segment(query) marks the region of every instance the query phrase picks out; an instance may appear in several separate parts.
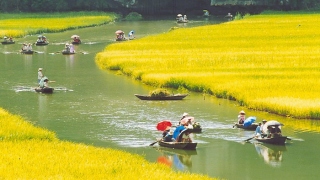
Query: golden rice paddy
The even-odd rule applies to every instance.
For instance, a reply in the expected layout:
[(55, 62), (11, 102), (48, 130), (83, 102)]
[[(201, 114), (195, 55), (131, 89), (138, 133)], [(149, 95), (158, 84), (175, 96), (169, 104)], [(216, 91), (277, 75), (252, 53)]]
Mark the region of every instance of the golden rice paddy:
[(19, 116), (13, 115), (0, 108), (0, 149), (1, 153), (0, 160), (0, 175), (1, 179), (71, 179), (69, 180), (78, 179), (110, 179), (114, 180), (121, 179), (131, 179), (135, 180), (142, 179), (193, 179), (200, 180), (213, 179), (203, 175), (194, 174), (186, 172), (174, 172), (171, 168), (161, 164), (151, 163), (145, 160), (143, 156), (131, 154), (123, 151), (106, 148), (99, 148), (91, 146), (63, 141), (58, 140), (53, 132), (40, 128), (34, 126), (30, 123), (26, 121)]
[(113, 21), (119, 16), (113, 13), (87, 12), (88, 13), (82, 12), (78, 13), (61, 13), (39, 14), (24, 13), (18, 14), (0, 14), (0, 37), (6, 36), (17, 37), (22, 37), (26, 35), (33, 34), (42, 33), (59, 32), (67, 30), (85, 27), (94, 26), (105, 24)]
[(160, 87), (185, 88), (192, 91), (209, 93), (217, 97), (235, 100), (242, 106), (256, 110), (265, 111), (289, 117), (312, 119), (320, 119), (320, 32), (320, 13), (295, 13), (289, 14), (279, 13), (277, 14), (264, 14), (252, 16), (247, 16), (243, 19), (216, 25), (211, 25), (193, 28), (176, 29), (164, 34), (150, 36), (137, 40), (109, 45), (105, 50), (96, 56), (96, 63), (103, 69), (118, 70), (127, 75), (153, 86)]

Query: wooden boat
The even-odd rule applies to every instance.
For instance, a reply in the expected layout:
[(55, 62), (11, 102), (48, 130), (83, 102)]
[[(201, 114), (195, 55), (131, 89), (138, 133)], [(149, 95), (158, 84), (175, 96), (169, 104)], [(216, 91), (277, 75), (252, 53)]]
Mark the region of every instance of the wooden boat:
[(47, 88), (41, 88), (37, 87), (39, 88), (35, 88), (35, 91), (41, 93), (52, 94), (53, 92), (54, 88), (49, 88), (51, 87)]
[(60, 52), (64, 55), (70, 55), (75, 54), (75, 52), (71, 52), (66, 50), (62, 50), (64, 51)]
[(78, 45), (81, 44), (81, 41), (72, 41), (73, 46), (74, 45)]
[(256, 129), (258, 125), (258, 123), (253, 123), (249, 126), (248, 127), (244, 127), (243, 124), (234, 123), (236, 124), (232, 127), (234, 127), (241, 128), (247, 130), (256, 130)]
[(177, 20), (177, 23), (188, 23), (188, 20)]
[(160, 146), (165, 147), (176, 149), (194, 150), (196, 149), (197, 143), (193, 142), (189, 143), (191, 142), (165, 142), (161, 140), (161, 141), (158, 142)]
[(285, 144), (287, 137), (288, 136), (281, 136), (277, 137), (269, 138), (264, 138), (258, 137), (260, 138), (255, 138), (257, 141), (270, 144), (283, 145)]
[(24, 54), (33, 54), (35, 52), (32, 50), (21, 50), (20, 52)]
[(16, 42), (14, 41), (2, 41), (1, 43), (4, 45), (10, 44), (14, 44)]
[(187, 96), (189, 94), (179, 94), (167, 96), (155, 96), (157, 97), (146, 95), (142, 95), (134, 94), (136, 97), (142, 100), (181, 100)]
[(36, 42), (35, 45), (38, 46), (44, 46), (50, 44), (47, 42)]

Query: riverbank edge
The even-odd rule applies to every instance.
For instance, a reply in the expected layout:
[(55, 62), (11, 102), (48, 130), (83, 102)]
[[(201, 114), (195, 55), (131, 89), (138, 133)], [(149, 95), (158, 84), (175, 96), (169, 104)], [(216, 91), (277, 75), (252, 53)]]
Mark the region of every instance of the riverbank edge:
[(119, 150), (115, 150), (110, 148), (100, 148), (88, 145), (59, 140), (54, 133), (48, 130), (34, 126), (20, 116), (12, 114), (0, 107), (0, 140), (2, 156), (0, 156), (1, 165), (0, 166), (0, 178), (5, 179), (99, 179), (167, 179), (213, 179), (205, 175), (196, 174), (185, 172), (175, 172), (169, 167), (162, 164), (152, 163), (148, 162), (140, 155), (131, 154), (127, 152)]

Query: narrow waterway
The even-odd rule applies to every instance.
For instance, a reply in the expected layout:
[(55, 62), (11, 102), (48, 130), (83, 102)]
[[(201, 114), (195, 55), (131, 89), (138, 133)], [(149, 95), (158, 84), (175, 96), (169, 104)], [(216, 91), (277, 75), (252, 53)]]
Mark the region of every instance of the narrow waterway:
[[(95, 63), (94, 58), (96, 54), (101, 51), (110, 43), (127, 43), (114, 41), (115, 31), (121, 29), (127, 33), (131, 30), (135, 30), (137, 39), (150, 35), (167, 32), (171, 27), (178, 27), (185, 28), (207, 24), (216, 24), (222, 21), (218, 19), (205, 20), (201, 19), (195, 20), (191, 19), (189, 24), (178, 24), (173, 20), (161, 20), (130, 22), (117, 22), (107, 25), (52, 34), (45, 34), (50, 43), (48, 46), (34, 46), (35, 54), (31, 55), (19, 54), (22, 43), (32, 43), (36, 41), (37, 35), (15, 40), (17, 44), (9, 45), (0, 45), (0, 106), (12, 113), (20, 115), (38, 126), (54, 131), (60, 139), (102, 147), (119, 149), (142, 155), (150, 162), (163, 162), (177, 171), (187, 171), (227, 179), (318, 179), (319, 158), (317, 154), (320, 149), (320, 126), (318, 121), (300, 120), (294, 120), (262, 112), (258, 112), (245, 109), (247, 116), (256, 116), (258, 121), (275, 119), (286, 125), (282, 129), (283, 134), (289, 136), (292, 140), (287, 142), (285, 146), (276, 146), (261, 144), (255, 142), (247, 143), (243, 141), (253, 135), (253, 131), (244, 131), (232, 127), (238, 113), (243, 108), (238, 106), (236, 102), (220, 99), (192, 92), (183, 101), (141, 101), (133, 94), (147, 94), (153, 87), (146, 86), (137, 81), (110, 71), (100, 70)], [(149, 146), (157, 138), (161, 137), (161, 132), (156, 130), (156, 123), (167, 118), (175, 124), (184, 112), (188, 112), (192, 116), (205, 128), (202, 133), (192, 135), (194, 141), (199, 143), (196, 151), (176, 150), (161, 148), (157, 145)], [(51, 80), (57, 82), (49, 84), (56, 89), (53, 94), (39, 94), (32, 90), (37, 84), (37, 71), (41, 66), (44, 70), (44, 74)], [(64, 55), (60, 53), (65, 43), (70, 41), (73, 34), (79, 34), (83, 43), (74, 47), (77, 53), (73, 55)], [(301, 125), (298, 128), (295, 123)], [(171, 91), (178, 93), (175, 89)]]

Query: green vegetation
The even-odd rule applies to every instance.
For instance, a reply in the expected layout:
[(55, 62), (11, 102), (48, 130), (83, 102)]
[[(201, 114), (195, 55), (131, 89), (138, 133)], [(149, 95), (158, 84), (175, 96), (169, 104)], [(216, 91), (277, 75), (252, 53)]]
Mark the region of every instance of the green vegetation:
[(235, 100), (242, 106), (257, 110), (265, 111), (285, 116), (297, 118), (320, 119), (320, 67), (319, 63), (320, 55), (320, 26), (318, 22), (320, 14), (316, 13), (276, 13), (251, 16), (245, 16), (243, 19), (222, 24), (185, 29), (176, 29), (165, 34), (151, 36), (138, 40), (112, 44), (96, 56), (96, 63), (103, 69), (119, 70), (123, 73), (152, 86), (159, 87), (185, 88), (192, 91), (208, 93), (220, 98)]
[(0, 158), (1, 163), (0, 168), (0, 179), (84, 179), (147, 179), (193, 179), (197, 180), (204, 179), (212, 179), (207, 176), (200, 175), (183, 172), (175, 172), (165, 165), (152, 163), (147, 162), (142, 156), (130, 154), (126, 152), (117, 150), (98, 148), (81, 144), (77, 144), (58, 140), (53, 132), (43, 129), (35, 127), (18, 116), (13, 115), (0, 108), (0, 150), (2, 154)]
[(6, 36), (17, 37), (22, 37), (26, 35), (44, 33), (51, 33), (80, 28), (100, 25), (112, 22), (119, 16), (114, 13), (92, 12), (70, 12), (68, 13), (46, 13), (41, 14), (27, 13), (12, 14), (4, 13), (0, 13), (0, 37)]
[(158, 89), (148, 92), (150, 93), (148, 94), (152, 97), (163, 97), (168, 96), (171, 94), (165, 89), (160, 89), (162, 88)]

